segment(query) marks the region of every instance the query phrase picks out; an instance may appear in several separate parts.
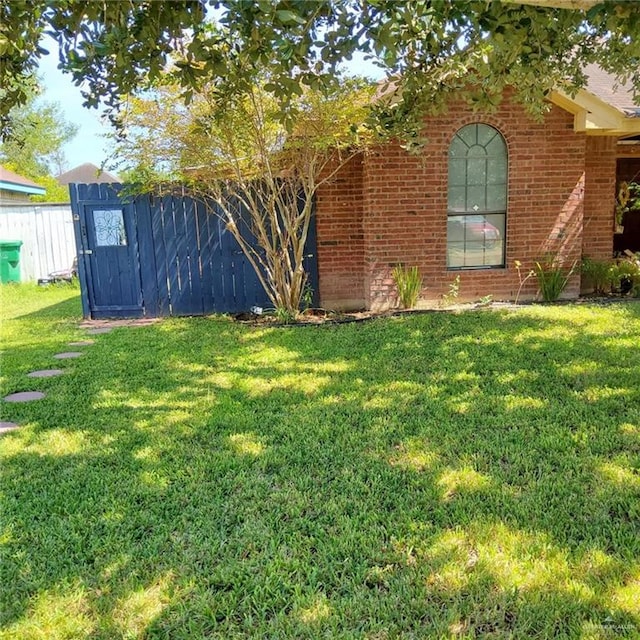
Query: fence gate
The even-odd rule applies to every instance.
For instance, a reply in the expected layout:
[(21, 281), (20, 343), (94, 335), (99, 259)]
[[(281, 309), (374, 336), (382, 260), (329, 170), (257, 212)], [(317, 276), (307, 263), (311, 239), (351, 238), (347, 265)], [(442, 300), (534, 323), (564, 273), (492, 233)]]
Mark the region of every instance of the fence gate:
[[(94, 318), (187, 315), (246, 311), (254, 305), (268, 308), (271, 304), (254, 271), (232, 234), (227, 230), (221, 218), (200, 202), (184, 196), (168, 196), (160, 198), (146, 195), (130, 199), (120, 196), (120, 185), (75, 184), (70, 186), (84, 316)], [(306, 249), (305, 266), (316, 305), (318, 294), (315, 217), (311, 225)]]

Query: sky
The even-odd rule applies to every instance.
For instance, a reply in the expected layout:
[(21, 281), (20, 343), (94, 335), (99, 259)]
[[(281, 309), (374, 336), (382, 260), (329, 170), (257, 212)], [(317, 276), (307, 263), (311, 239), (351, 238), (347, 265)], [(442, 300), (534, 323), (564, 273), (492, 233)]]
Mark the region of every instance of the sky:
[[(99, 166), (108, 159), (110, 142), (103, 137), (111, 131), (109, 123), (101, 121), (101, 112), (96, 109), (89, 109), (82, 106), (83, 101), (80, 88), (75, 86), (68, 74), (64, 74), (57, 67), (58, 59), (55, 41), (50, 40), (42, 45), (51, 52), (40, 60), (39, 71), (45, 90), (42, 99), (59, 104), (66, 120), (79, 125), (79, 130), (75, 138), (65, 145), (64, 150), (67, 161), (67, 170), (87, 162)], [(380, 70), (361, 56), (357, 56), (347, 66), (348, 73), (364, 75), (375, 79), (381, 77)]]
[(57, 69), (57, 56), (54, 43), (48, 43), (43, 46), (51, 51), (50, 55), (44, 57), (40, 60), (39, 73), (43, 81), (45, 90), (42, 99), (48, 102), (55, 102), (59, 104), (66, 120), (80, 126), (77, 135), (64, 148), (68, 169), (72, 168), (87, 162), (100, 166), (108, 155), (108, 142), (102, 136), (110, 131), (109, 125), (101, 123), (100, 112), (95, 109), (89, 109), (82, 106), (83, 101), (79, 88), (74, 85), (70, 76)]

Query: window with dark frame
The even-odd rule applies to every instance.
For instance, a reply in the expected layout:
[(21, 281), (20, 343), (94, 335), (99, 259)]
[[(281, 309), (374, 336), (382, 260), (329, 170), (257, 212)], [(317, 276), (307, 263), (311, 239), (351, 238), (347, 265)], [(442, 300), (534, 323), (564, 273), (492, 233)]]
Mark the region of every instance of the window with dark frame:
[(448, 269), (493, 268), (505, 266), (505, 242), (508, 170), (508, 158), (506, 142), (500, 132), (492, 126), (482, 123), (463, 126), (454, 136), (449, 147), (448, 185), (447, 250), (447, 265)]

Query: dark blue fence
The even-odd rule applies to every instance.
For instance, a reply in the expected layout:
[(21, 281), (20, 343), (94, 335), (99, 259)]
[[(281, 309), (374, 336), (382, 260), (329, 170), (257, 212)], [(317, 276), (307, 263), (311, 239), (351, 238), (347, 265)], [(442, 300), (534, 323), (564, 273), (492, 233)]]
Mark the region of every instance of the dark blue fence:
[[(186, 196), (153, 196), (121, 197), (120, 185), (90, 184), (74, 184), (70, 186), (84, 314), (94, 318), (181, 315), (195, 315), (242, 312), (256, 306), (268, 308), (271, 304), (253, 268), (215, 207)], [(305, 256), (305, 267), (311, 289), (317, 299), (318, 283), (315, 219), (312, 220)]]

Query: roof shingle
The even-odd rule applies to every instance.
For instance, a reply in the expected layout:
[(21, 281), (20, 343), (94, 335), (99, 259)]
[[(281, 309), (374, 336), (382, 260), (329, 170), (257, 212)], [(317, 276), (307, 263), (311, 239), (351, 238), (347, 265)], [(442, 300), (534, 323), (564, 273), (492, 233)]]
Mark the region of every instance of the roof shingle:
[(43, 190), (43, 187), (32, 181), (12, 171), (11, 171), (0, 165), (0, 182), (8, 183), (20, 186), (33, 188), (39, 190)]
[(640, 117), (640, 100), (634, 100), (633, 93), (629, 87), (623, 84), (617, 82), (615, 77), (604, 70), (596, 64), (590, 64), (584, 69), (588, 79), (585, 89), (603, 101), (627, 115), (633, 117)]
[(85, 163), (55, 177), (59, 184), (63, 185), (67, 185), (71, 183), (87, 184), (94, 183), (119, 183), (120, 179), (116, 176), (107, 172), (101, 171), (99, 167), (91, 163)]

